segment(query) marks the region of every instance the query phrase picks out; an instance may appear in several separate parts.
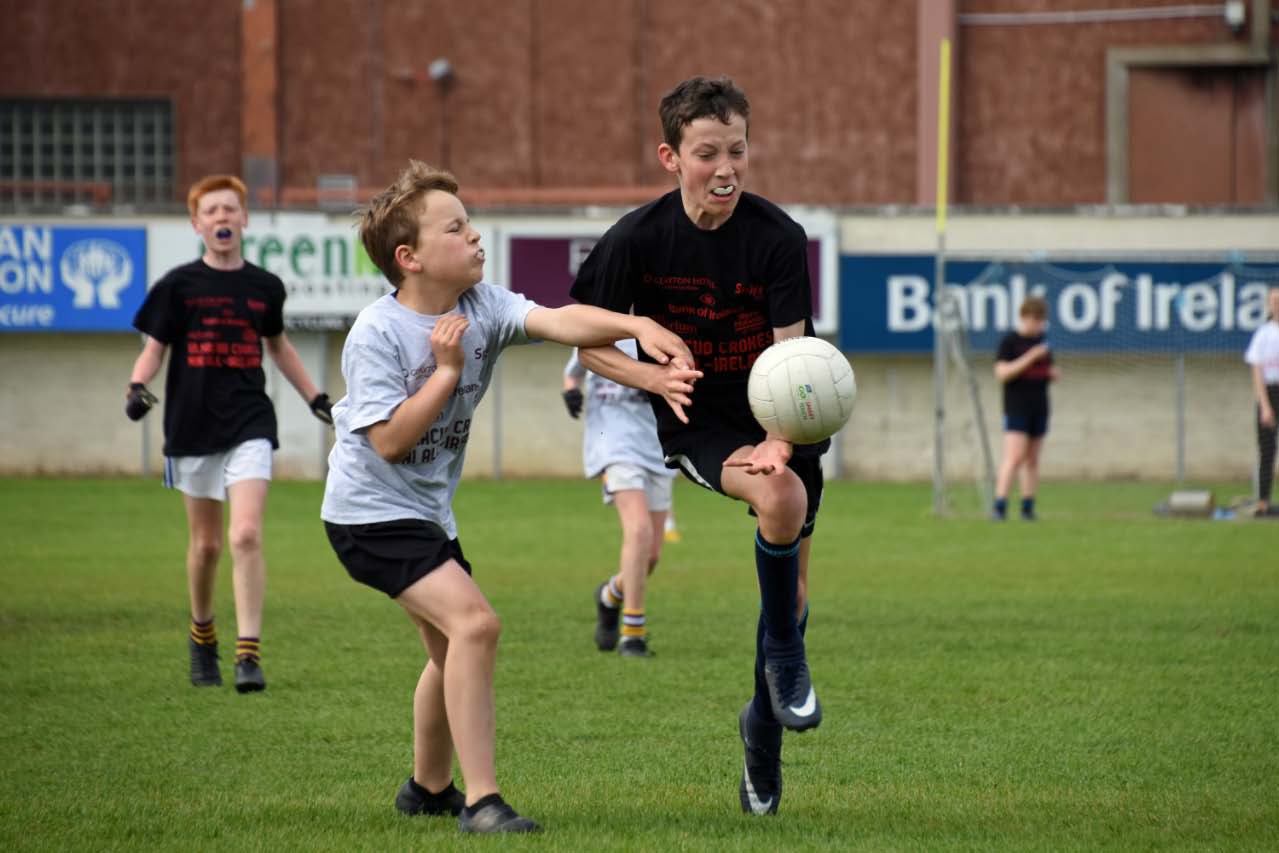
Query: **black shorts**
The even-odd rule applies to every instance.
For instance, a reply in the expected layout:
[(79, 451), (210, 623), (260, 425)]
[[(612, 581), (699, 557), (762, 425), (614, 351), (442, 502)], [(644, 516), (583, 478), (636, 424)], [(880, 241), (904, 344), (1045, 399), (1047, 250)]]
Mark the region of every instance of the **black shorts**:
[(472, 570), (457, 539), (450, 539), (439, 525), (424, 520), (407, 519), (378, 523), (347, 525), (325, 522), (325, 528), (330, 542), (340, 561), (353, 579), (380, 591), (394, 599), (410, 586), (450, 559), (456, 560), (469, 575)]
[[(760, 443), (758, 437), (724, 429), (687, 429), (664, 437), (663, 449), (667, 466), (681, 470), (688, 479), (706, 488), (725, 495), (721, 480), (724, 462), (741, 447)], [(807, 506), (801, 537), (808, 537), (812, 535), (823, 492), (824, 478), (819, 455), (796, 455), (788, 461), (788, 467), (798, 475), (806, 490)], [(747, 512), (755, 516), (754, 509)]]
[(1004, 415), (1004, 432), (1012, 432), (1025, 433), (1031, 438), (1041, 438), (1048, 432), (1049, 418), (1049, 412), (1047, 408), (1038, 409), (1023, 409), (1006, 411)]

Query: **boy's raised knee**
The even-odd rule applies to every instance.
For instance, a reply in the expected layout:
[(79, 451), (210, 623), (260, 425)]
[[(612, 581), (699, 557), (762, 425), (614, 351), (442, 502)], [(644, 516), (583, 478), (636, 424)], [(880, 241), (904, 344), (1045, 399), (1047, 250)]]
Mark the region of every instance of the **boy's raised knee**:
[(454, 637), (450, 637), (450, 641), (457, 640), (463, 642), (485, 645), (496, 646), (501, 634), (501, 622), (495, 611), (488, 607), (471, 609), (460, 621)]

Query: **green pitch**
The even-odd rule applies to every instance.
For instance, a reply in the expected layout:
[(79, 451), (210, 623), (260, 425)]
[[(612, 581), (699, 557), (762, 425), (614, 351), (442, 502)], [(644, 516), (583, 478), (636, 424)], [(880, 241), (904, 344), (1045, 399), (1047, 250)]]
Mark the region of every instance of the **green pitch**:
[[(819, 731), (786, 738), (782, 815), (766, 820), (739, 813), (737, 712), (748, 696), (757, 598), (749, 543), (752, 526), (741, 508), (681, 483), (676, 500), (684, 541), (668, 548), (648, 598), (654, 660), (629, 662), (593, 649), (591, 592), (616, 560), (616, 521), (589, 482), (466, 482), (457, 501), (463, 544), (504, 623), (497, 680), (500, 782), (512, 803), (548, 829), (511, 846), (543, 850), (990, 850), (1277, 849), (1279, 834), (1279, 524), (1158, 520), (1148, 510), (1168, 488), (1134, 484), (1044, 487), (1039, 524), (931, 520), (926, 487), (832, 484), (819, 523), (811, 582), (810, 660), (826, 716)], [(269, 689), (258, 695), (189, 687), (186, 674), (185, 535), (180, 500), (155, 483), (119, 480), (0, 480), (0, 850), (335, 850), (475, 849), (448, 819), (402, 819), (391, 803), (410, 766), (410, 694), (424, 658), (408, 623), (391, 601), (348, 580), (328, 549), (318, 518), (319, 484), (278, 483), (272, 488), (265, 536), (270, 573), (263, 650)], [(229, 564), (225, 559), (216, 612), (225, 655), (234, 646)]]

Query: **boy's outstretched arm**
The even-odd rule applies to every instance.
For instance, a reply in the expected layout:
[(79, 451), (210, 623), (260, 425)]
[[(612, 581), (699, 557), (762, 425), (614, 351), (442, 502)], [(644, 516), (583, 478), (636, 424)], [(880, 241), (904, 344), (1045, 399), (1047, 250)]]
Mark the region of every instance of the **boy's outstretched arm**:
[(692, 403), (689, 395), (693, 392), (693, 384), (703, 373), (694, 369), (681, 358), (677, 358), (664, 365), (651, 364), (634, 359), (613, 345), (579, 349), (579, 360), (587, 369), (617, 383), (637, 388), (662, 396), (680, 421), (689, 423), (683, 407)]
[(693, 357), (682, 339), (648, 318), (614, 312), (588, 305), (568, 305), (553, 309), (538, 307), (529, 312), (525, 321), (525, 330), (530, 337), (578, 347), (595, 347), (608, 345), (627, 338), (635, 338), (640, 347), (660, 365), (681, 358), (686, 366), (693, 366)]

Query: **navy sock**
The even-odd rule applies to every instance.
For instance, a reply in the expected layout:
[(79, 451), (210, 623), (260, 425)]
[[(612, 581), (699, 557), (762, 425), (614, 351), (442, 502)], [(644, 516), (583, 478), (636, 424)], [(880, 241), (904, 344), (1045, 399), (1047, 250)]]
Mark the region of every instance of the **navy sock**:
[(798, 592), (799, 558), (799, 540), (781, 545), (766, 542), (758, 531), (755, 540), (755, 557), (762, 604), (762, 617), (765, 629), (764, 650), (769, 658), (776, 661), (797, 659), (803, 655), (802, 638), (798, 631), (795, 614)]
[(1023, 497), (1021, 501), (1021, 512), (1023, 516), (1028, 515), (1032, 515), (1034, 512), (1035, 499), (1034, 495), (1029, 497)]
[(1007, 507), (1007, 498), (1001, 498), (997, 497), (994, 501), (994, 511), (998, 516), (1003, 517), (1006, 515)]
[[(755, 670), (755, 693), (753, 699), (753, 714), (756, 720), (768, 723), (777, 724), (772, 709), (764, 674), (765, 657), (764, 652), (764, 622), (762, 612), (757, 627)], [(798, 629), (802, 639), (806, 634), (810, 608), (806, 607), (798, 623)]]

